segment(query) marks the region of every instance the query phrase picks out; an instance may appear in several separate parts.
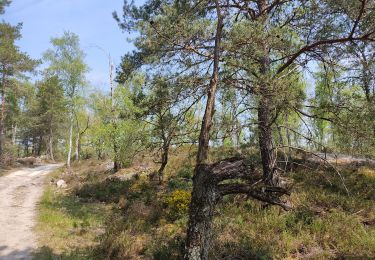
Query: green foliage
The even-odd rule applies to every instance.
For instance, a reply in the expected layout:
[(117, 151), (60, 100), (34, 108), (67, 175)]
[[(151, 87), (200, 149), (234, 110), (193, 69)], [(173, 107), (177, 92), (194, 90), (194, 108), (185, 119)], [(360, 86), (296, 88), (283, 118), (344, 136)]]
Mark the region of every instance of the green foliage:
[[(92, 202), (84, 202), (72, 194), (62, 192), (50, 185), (44, 192), (39, 205), (39, 213), (37, 221), (36, 231), (40, 242), (43, 246), (33, 253), (33, 259), (96, 259), (93, 253), (93, 249), (98, 230), (102, 227), (104, 221), (108, 213), (108, 209), (102, 203)], [(53, 173), (58, 178), (60, 173)]]
[[(47, 65), (43, 80), (34, 85), (18, 80), (37, 65), (14, 44), (21, 36), (20, 25), (14, 27), (4, 22), (0, 24), (0, 84), (1, 88), (0, 155), (6, 159), (32, 152), (36, 155), (53, 148), (68, 148), (68, 164), (69, 168), (73, 140), (80, 148), (81, 142), (87, 149), (87, 157), (95, 155), (100, 159), (110, 158), (117, 167), (130, 167), (138, 154), (156, 153), (159, 158), (151, 160), (162, 165), (158, 172), (169, 171), (167, 182), (158, 185), (144, 176), (124, 180), (109, 178), (104, 171), (93, 177), (81, 177), (67, 195), (53, 192), (50, 188), (42, 202), (42, 221), (48, 226), (68, 226), (80, 236), (90, 232), (91, 227), (96, 227), (93, 205), (98, 202), (114, 206), (98, 251), (101, 259), (122, 259), (138, 257), (161, 259), (181, 258), (188, 210), (191, 198), (193, 165), (179, 161), (187, 160), (187, 156), (178, 156), (179, 163), (164, 168), (181, 144), (191, 144), (194, 152), (205, 138), (212, 151), (207, 161), (215, 161), (233, 156), (244, 156), (257, 168), (263, 158), (263, 169), (278, 169), (280, 159), (293, 157), (291, 150), (285, 155), (285, 146), (317, 150), (324, 146), (348, 153), (375, 154), (374, 48), (373, 43), (375, 14), (372, 1), (340, 0), (317, 1), (229, 1), (216, 6), (214, 1), (187, 1), (149, 0), (141, 5), (124, 0), (123, 16), (114, 15), (122, 30), (133, 33), (134, 51), (124, 55), (118, 69), (117, 82), (110, 94), (96, 91), (87, 102), (84, 90), (88, 70), (78, 36), (69, 32), (51, 40), (52, 47), (43, 54)], [(275, 207), (267, 207), (238, 195), (225, 197), (214, 224), (214, 245), (209, 249), (211, 259), (328, 258), (373, 257), (375, 249), (373, 173), (367, 170), (359, 171), (343, 168), (345, 179), (353, 190), (349, 197), (340, 181), (331, 176), (332, 168), (312, 175), (299, 168), (288, 175), (295, 180), (295, 192), (291, 198), (295, 209), (286, 213)], [(212, 104), (213, 122), (198, 136), (207, 98), (215, 94)], [(310, 88), (306, 86), (310, 79), (305, 73), (314, 69), (316, 61), (320, 64)], [(262, 156), (252, 150), (254, 145), (261, 146)], [(215, 37), (216, 28), (223, 29), (222, 38)], [(10, 1), (1, 1), (0, 13)], [(211, 68), (218, 63), (218, 76)], [(24, 152), (17, 151), (17, 143)], [(223, 28), (219, 26), (222, 14)]]
[[(87, 85), (85, 75), (89, 69), (85, 62), (84, 63), (85, 54), (81, 49), (78, 35), (70, 32), (65, 32), (61, 37), (53, 38), (51, 40), (52, 48), (47, 50), (44, 54), (44, 60), (48, 63), (48, 67), (45, 70), (45, 74), (49, 76), (56, 76), (61, 82), (64, 89), (64, 93), (67, 101), (69, 124), (69, 135), (66, 139), (67, 157), (67, 163), (69, 167), (73, 149), (74, 115), (77, 115), (78, 110), (82, 107), (82, 94), (83, 87)], [(77, 129), (75, 130), (79, 132), (81, 130)], [(78, 146), (80, 141), (79, 139), (78, 139)], [(77, 125), (79, 129), (79, 123)]]
[[(18, 47), (15, 42), (21, 38), (21, 31), (22, 25), (13, 26), (7, 23), (3, 22), (0, 25), (0, 39), (1, 43), (0, 48), (0, 54), (2, 66), (0, 70), (1, 75), (5, 77), (6, 81), (10, 81), (9, 77), (17, 76), (17, 73), (22, 73), (32, 71), (38, 63), (38, 61), (31, 59), (27, 54), (20, 51)], [(3, 88), (7, 87), (7, 82), (1, 82)]]
[(78, 35), (70, 32), (64, 32), (63, 36), (51, 39), (51, 44), (53, 45), (53, 49), (47, 50), (44, 54), (44, 59), (49, 63), (49, 67), (45, 70), (47, 74), (56, 75), (62, 82), (66, 96), (69, 98), (70, 106), (74, 105), (74, 100), (80, 89), (86, 84), (85, 73), (89, 70), (84, 61), (85, 55), (83, 51), (81, 50)]
[(145, 135), (144, 126), (141, 122), (133, 120), (123, 120), (117, 124), (116, 129), (112, 132), (115, 136), (115, 141), (117, 145), (118, 150), (116, 156), (121, 163), (123, 167), (127, 167), (133, 162), (134, 158), (143, 148), (147, 137)]
[[(18, 116), (20, 108), (20, 92), (22, 91), (19, 87), (20, 85), (18, 79), (24, 77), (26, 72), (33, 71), (38, 63), (38, 61), (32, 59), (25, 53), (21, 52), (15, 42), (21, 38), (21, 31), (22, 25), (13, 26), (5, 22), (0, 22), (0, 79), (1, 77), (0, 86), (1, 104), (0, 127), (0, 161), (1, 163), (6, 142), (6, 133), (9, 129), (14, 127), (17, 123)], [(4, 4), (8, 4), (8, 0), (0, 5), (0, 12), (3, 11)], [(13, 132), (12, 142), (14, 143), (14, 134)]]
[(189, 164), (184, 164), (183, 166), (178, 169), (176, 173), (171, 176), (168, 180), (168, 188), (171, 190), (175, 190), (179, 189), (184, 190), (191, 190), (192, 186), (192, 182), (193, 172), (194, 171), (193, 167)]
[(103, 158), (107, 156), (111, 158), (123, 167), (129, 166), (133, 161), (135, 156), (147, 146), (147, 134), (146, 124), (135, 117), (142, 112), (141, 106), (135, 102), (139, 93), (140, 84), (143, 82), (142, 77), (134, 77), (132, 81), (128, 81), (126, 85), (117, 85), (112, 99), (101, 93), (92, 94), (91, 99), (91, 108), (94, 113), (94, 117), (92, 120), (92, 126), (88, 133), (88, 138), (92, 141), (98, 157)]
[[(346, 165), (340, 169), (351, 190), (350, 196), (343, 191), (341, 180), (335, 176), (325, 171), (313, 172), (300, 166), (289, 174), (294, 181), (293, 193), (290, 199), (295, 209), (287, 212), (275, 207), (267, 207), (256, 201), (240, 196), (230, 196), (217, 207), (217, 214), (214, 219), (213, 242), (209, 258), (230, 259), (239, 257), (243, 259), (298, 258), (308, 257), (324, 259), (339, 257), (347, 258), (356, 257), (364, 259), (374, 257), (375, 253), (374, 199), (375, 195), (369, 187), (375, 183), (375, 171), (371, 168)], [(187, 210), (191, 196), (189, 190), (181, 189), (172, 189), (167, 192), (153, 181), (144, 176), (122, 181), (116, 178), (111, 179), (103, 164), (83, 162), (78, 164), (73, 164), (73, 170), (77, 176), (68, 182), (69, 194), (54, 193), (50, 188), (46, 191), (48, 199), (43, 198), (41, 206), (43, 211), (43, 231), (54, 232), (55, 236), (51, 237), (51, 232), (44, 237), (50, 240), (49, 247), (53, 248), (57, 245), (76, 245), (77, 237), (82, 236), (86, 244), (95, 228), (103, 219), (103, 214), (107, 214), (105, 224), (105, 232), (100, 235), (98, 247), (90, 248), (89, 252), (80, 251), (80, 255), (101, 259), (108, 257), (112, 259), (121, 259), (142, 257), (160, 259), (180, 259), (183, 253), (187, 220)], [(186, 164), (176, 171), (177, 176), (189, 177), (193, 169)], [(75, 250), (64, 246), (61, 255), (74, 254)], [(74, 231), (73, 235), (63, 236), (67, 225)], [(43, 252), (48, 254), (48, 249)]]
[(7, 6), (12, 2), (9, 0), (1, 0), (0, 3), (0, 14), (3, 14), (5, 10), (4, 10), (6, 6)]

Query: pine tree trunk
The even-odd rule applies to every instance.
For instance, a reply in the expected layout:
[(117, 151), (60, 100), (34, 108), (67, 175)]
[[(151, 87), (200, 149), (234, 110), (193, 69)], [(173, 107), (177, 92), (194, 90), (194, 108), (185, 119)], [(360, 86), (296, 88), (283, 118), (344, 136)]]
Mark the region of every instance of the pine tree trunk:
[(34, 135), (32, 138), (32, 146), (31, 155), (34, 156), (36, 155), (36, 138)]
[[(260, 87), (259, 93), (260, 95), (258, 105), (258, 120), (259, 140), (259, 144), (261, 155), (264, 182), (269, 185), (277, 185), (278, 181), (276, 171), (276, 153), (273, 148), (272, 125), (272, 114), (271, 110), (273, 105), (272, 95), (270, 87), (268, 82), (265, 80), (259, 84), (259, 89)], [(260, 74), (262, 74), (263, 78), (267, 79), (269, 75), (270, 71), (270, 59), (269, 48), (268, 44), (264, 43), (263, 48), (263, 57), (260, 63)], [(266, 10), (267, 6), (267, 0), (260, 0), (258, 3), (259, 9), (259, 13), (264, 15), (268, 15)], [(264, 20), (267, 21), (267, 20), (264, 16)]]
[(216, 0), (217, 24), (215, 40), (214, 59), (213, 70), (208, 90), (207, 101), (199, 138), (199, 143), (196, 164), (195, 172), (193, 180), (193, 186), (192, 197), (189, 212), (189, 221), (188, 225), (185, 258), (191, 260), (208, 259), (208, 250), (210, 245), (211, 235), (211, 225), (214, 207), (215, 194), (212, 193), (211, 187), (205, 179), (210, 176), (205, 174), (204, 168), (204, 164), (207, 160), (211, 126), (215, 107), (216, 90), (217, 90), (219, 75), (220, 50), (223, 25), (223, 18), (220, 9), (218, 0)]
[(37, 154), (39, 156), (41, 156), (41, 154), (43, 143), (43, 137), (41, 134), (39, 137), (38, 149)]
[(211, 175), (205, 170), (205, 165), (202, 164), (196, 167), (196, 172), (194, 176), (194, 181), (191, 204), (190, 207), (189, 218), (187, 248), (185, 259), (194, 260), (208, 259), (208, 252), (210, 243), (212, 236), (212, 219), (214, 214), (215, 206), (219, 197), (216, 191), (215, 187), (216, 184), (210, 182)]
[(202, 122), (199, 139), (198, 151), (197, 156), (197, 166), (205, 162), (207, 158), (210, 135), (210, 131), (215, 107), (216, 92), (218, 84), (219, 68), (220, 48), (222, 31), (223, 27), (223, 17), (222, 19), (219, 9), (218, 11), (218, 20), (216, 32), (214, 59), (213, 72), (211, 77), (208, 91), (207, 98), (206, 106), (204, 116)]
[(116, 143), (116, 142), (115, 140), (113, 144), (114, 158), (114, 164), (113, 171), (114, 173), (121, 169), (118, 157), (118, 151)]
[(169, 144), (164, 144), (162, 149), (161, 164), (158, 171), (159, 182), (162, 183), (163, 181), (163, 177), (165, 168), (168, 162), (169, 152)]
[(292, 146), (290, 133), (289, 128), (289, 117), (287, 113), (285, 116), (286, 127), (287, 125), (286, 132), (288, 148), (288, 156), (290, 163), (290, 168), (292, 171), (293, 167), (293, 161), (292, 150), (291, 146)]
[(55, 161), (54, 159), (53, 148), (53, 132), (51, 127), (50, 129), (49, 140), (48, 144), (49, 150), (49, 154), (50, 160)]
[(261, 90), (263, 91), (260, 98), (258, 110), (258, 119), (259, 141), (259, 145), (261, 154), (261, 158), (263, 171), (263, 176), (265, 183), (272, 185), (277, 183), (277, 176), (274, 175), (276, 159), (275, 150), (274, 152), (273, 147), (271, 121), (271, 115), (270, 108), (271, 104), (267, 94), (268, 90), (268, 87), (264, 85)]
[(29, 138), (26, 138), (24, 141), (24, 156), (28, 156), (29, 154)]
[(5, 140), (4, 139), (4, 126), (5, 108), (5, 91), (4, 86), (5, 82), (4, 75), (3, 77), (1, 89), (1, 110), (0, 127), (0, 160), (3, 155), (4, 145)]

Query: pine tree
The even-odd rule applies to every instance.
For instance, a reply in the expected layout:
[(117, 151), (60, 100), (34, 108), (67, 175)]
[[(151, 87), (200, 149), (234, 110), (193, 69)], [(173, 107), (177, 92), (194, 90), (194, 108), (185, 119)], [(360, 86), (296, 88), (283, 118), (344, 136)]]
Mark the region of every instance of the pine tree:
[(0, 24), (0, 95), (1, 101), (0, 124), (0, 159), (2, 156), (4, 151), (5, 139), (5, 132), (7, 131), (7, 127), (5, 124), (5, 120), (9, 108), (7, 103), (11, 90), (17, 87), (15, 79), (24, 73), (31, 71), (36, 67), (37, 61), (33, 60), (26, 54), (20, 51), (18, 46), (16, 45), (16, 41), (21, 38), (21, 25), (13, 26), (4, 22)]

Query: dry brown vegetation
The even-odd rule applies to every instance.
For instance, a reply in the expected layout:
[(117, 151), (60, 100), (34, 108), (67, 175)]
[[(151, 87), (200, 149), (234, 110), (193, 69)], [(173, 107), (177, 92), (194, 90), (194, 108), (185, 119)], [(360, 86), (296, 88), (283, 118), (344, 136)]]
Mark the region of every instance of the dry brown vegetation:
[[(73, 174), (56, 173), (54, 179), (62, 177), (69, 183), (66, 191), (57, 190), (52, 185), (47, 188), (41, 206), (39, 231), (41, 245), (45, 246), (36, 257), (48, 256), (52, 259), (105, 259), (182, 259), (187, 221), (187, 209), (190, 200), (191, 182), (193, 167), (188, 160), (184, 160), (175, 152), (167, 169), (165, 183), (160, 186), (155, 178), (138, 163), (113, 176), (108, 169), (108, 162), (86, 161), (73, 164)], [(375, 185), (375, 171), (372, 167), (346, 164), (338, 167), (351, 194), (346, 193), (341, 181), (332, 169), (320, 168), (313, 169), (312, 163), (310, 168), (297, 168), (287, 174), (295, 182), (290, 200), (294, 208), (287, 212), (277, 207), (270, 207), (241, 195), (227, 197), (219, 204), (214, 222), (214, 238), (209, 259), (312, 259), (321, 258), (344, 259), (355, 257), (361, 259), (375, 257), (375, 191), (370, 187)], [(143, 158), (148, 164), (152, 165), (152, 158)], [(218, 159), (221, 154), (212, 154)], [(131, 178), (120, 178), (131, 174)], [(184, 151), (184, 157), (190, 152)]]

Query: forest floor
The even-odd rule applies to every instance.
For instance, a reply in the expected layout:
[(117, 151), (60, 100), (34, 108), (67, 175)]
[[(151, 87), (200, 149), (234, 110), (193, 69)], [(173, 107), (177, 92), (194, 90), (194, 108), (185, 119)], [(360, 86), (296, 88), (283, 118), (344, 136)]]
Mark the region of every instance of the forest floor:
[[(115, 174), (111, 174), (108, 162), (91, 160), (75, 163), (72, 169), (74, 174), (67, 174), (63, 168), (53, 173), (51, 178), (63, 178), (69, 186), (64, 189), (57, 189), (55, 184), (47, 186), (41, 201), (37, 229), (40, 249), (35, 253), (35, 259), (182, 259), (191, 189), (194, 157), (184, 151), (178, 150), (171, 156), (163, 186), (148, 175), (155, 167), (145, 167), (138, 163)], [(217, 208), (213, 228), (214, 236), (209, 259), (375, 259), (375, 168), (365, 162), (336, 163), (337, 170), (321, 163), (305, 162), (306, 167), (296, 167), (286, 175), (293, 180), (292, 195), (288, 198), (293, 206), (292, 211), (285, 211), (275, 206), (269, 207), (257, 201), (250, 200), (245, 196), (227, 196)], [(213, 154), (211, 159), (218, 160), (229, 155), (225, 152)], [(349, 193), (345, 190), (344, 181)]]
[(36, 248), (36, 238), (32, 231), (35, 224), (36, 210), (36, 205), (43, 192), (44, 183), (46, 175), (61, 165), (56, 164), (54, 165), (47, 165), (30, 168), (24, 168), (11, 172), (0, 178), (0, 225), (1, 229), (0, 242), (0, 259), (29, 259), (31, 256), (31, 251)]

